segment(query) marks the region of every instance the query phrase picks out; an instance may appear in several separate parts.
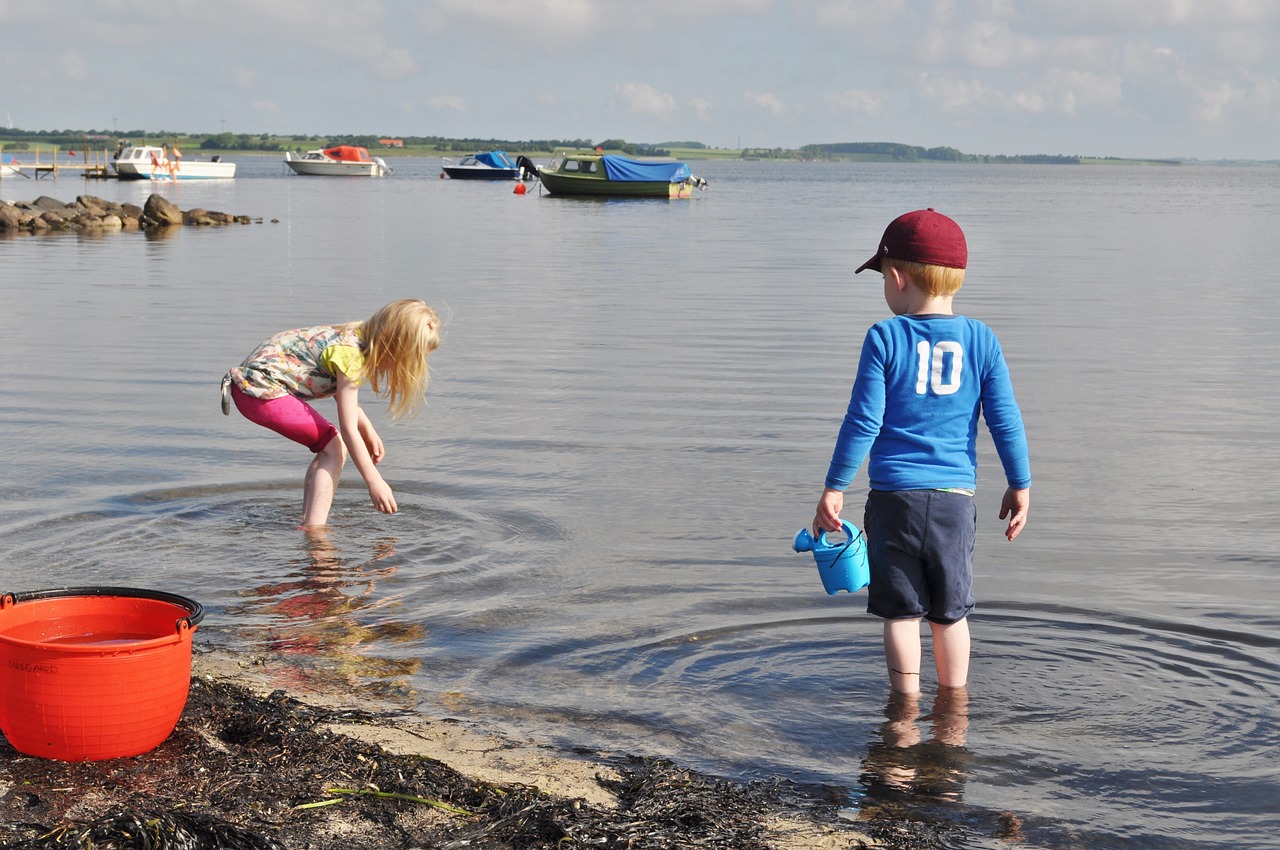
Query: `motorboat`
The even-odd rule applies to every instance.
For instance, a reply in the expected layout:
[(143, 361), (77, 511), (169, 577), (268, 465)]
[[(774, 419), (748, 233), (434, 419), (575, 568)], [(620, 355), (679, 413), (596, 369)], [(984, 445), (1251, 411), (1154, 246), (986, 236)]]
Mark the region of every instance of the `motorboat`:
[(449, 157), (443, 157), (443, 173), (453, 179), (517, 180), (536, 176), (537, 167), (527, 157), (521, 156), (514, 162), (504, 151), (496, 150), (467, 155), (456, 161)]
[(222, 161), (220, 156), (216, 155), (206, 160), (184, 157), (175, 147), (171, 150), (163, 146), (143, 145), (130, 145), (123, 148), (112, 164), (119, 180), (185, 180), (234, 178), (236, 169), (235, 163)]
[(347, 145), (339, 145), (310, 151), (300, 154), (290, 151), (285, 153), (285, 162), (296, 174), (319, 176), (361, 176), (378, 177), (391, 173), (392, 170), (381, 157), (371, 157), (365, 147)]
[(542, 186), (552, 195), (663, 198), (690, 198), (694, 189), (706, 189), (707, 181), (693, 175), (686, 163), (670, 160), (644, 160), (598, 151), (575, 151), (562, 149), (556, 151), (548, 165), (540, 168), (538, 173)]

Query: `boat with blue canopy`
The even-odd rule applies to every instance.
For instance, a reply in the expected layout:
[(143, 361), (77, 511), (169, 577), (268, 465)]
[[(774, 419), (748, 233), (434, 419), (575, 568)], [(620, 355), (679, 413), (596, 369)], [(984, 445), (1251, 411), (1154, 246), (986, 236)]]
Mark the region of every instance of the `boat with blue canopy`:
[(522, 179), (527, 171), (530, 177), (537, 170), (532, 162), (522, 156), (515, 162), (504, 151), (496, 150), (464, 156), (456, 162), (449, 157), (443, 157), (443, 173), (453, 179), (513, 180)]
[(671, 160), (645, 160), (598, 151), (557, 150), (549, 164), (539, 169), (540, 182), (550, 194), (586, 196), (666, 198), (690, 198), (694, 189), (706, 189), (707, 181), (693, 175), (687, 163)]

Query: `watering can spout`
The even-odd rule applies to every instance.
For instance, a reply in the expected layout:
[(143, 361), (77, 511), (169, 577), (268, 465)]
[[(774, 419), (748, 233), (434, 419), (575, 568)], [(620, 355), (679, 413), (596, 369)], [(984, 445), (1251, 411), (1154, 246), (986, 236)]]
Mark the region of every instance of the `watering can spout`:
[(800, 552), (813, 551), (815, 542), (813, 537), (809, 529), (805, 528), (800, 530), (796, 535), (793, 542), (793, 551)]

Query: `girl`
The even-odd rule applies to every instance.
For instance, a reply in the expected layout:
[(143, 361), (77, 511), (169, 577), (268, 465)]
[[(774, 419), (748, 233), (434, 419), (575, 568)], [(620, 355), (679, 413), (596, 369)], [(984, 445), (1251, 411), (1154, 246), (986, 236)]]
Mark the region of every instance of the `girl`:
[[(348, 454), (367, 485), (374, 508), (384, 513), (395, 513), (398, 509), (393, 493), (376, 468), (385, 454), (384, 444), (357, 399), (359, 385), (367, 382), (377, 395), (387, 398), (393, 421), (414, 414), (423, 401), (429, 377), (425, 358), (440, 345), (438, 315), (420, 299), (405, 299), (389, 303), (364, 322), (309, 327), (281, 332), (259, 345), (240, 366), (232, 368), (222, 380), (222, 410), (229, 415), (231, 401), (245, 417), (309, 448), (315, 455), (304, 480), (303, 527), (325, 526), (343, 465)], [(338, 422), (337, 429), (304, 400), (327, 398), (336, 399)]]

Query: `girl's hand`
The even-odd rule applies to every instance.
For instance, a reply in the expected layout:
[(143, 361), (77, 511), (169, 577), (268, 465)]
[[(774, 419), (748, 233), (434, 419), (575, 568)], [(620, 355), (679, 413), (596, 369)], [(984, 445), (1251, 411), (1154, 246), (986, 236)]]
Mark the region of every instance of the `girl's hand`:
[(370, 497), (374, 507), (380, 512), (388, 514), (395, 514), (399, 509), (390, 486), (382, 479), (369, 484)]

